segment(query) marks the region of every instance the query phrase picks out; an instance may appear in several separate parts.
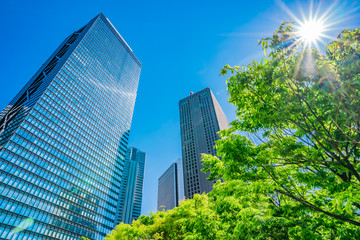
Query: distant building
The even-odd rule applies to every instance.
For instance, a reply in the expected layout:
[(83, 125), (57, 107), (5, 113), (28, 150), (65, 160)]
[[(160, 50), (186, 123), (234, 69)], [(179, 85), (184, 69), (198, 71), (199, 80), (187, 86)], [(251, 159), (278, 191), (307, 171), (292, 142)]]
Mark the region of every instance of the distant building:
[(135, 148), (128, 148), (126, 155), (121, 185), (120, 192), (120, 196), (119, 200), (116, 220), (116, 224), (123, 222), (129, 224), (134, 220), (138, 219), (141, 213), (142, 198), (143, 184), (144, 175), (145, 159), (145, 153)]
[(175, 163), (172, 164), (161, 176), (158, 180), (158, 210), (162, 211), (163, 210), (169, 210), (175, 207), (179, 206), (179, 202), (184, 199), (184, 195), (183, 178), (181, 158), (178, 158)]
[(217, 132), (228, 127), (227, 119), (215, 97), (209, 88), (206, 88), (194, 94), (192, 93), (187, 97), (179, 101), (181, 136), (184, 182), (185, 198), (193, 198), (194, 194), (198, 193), (200, 194), (204, 192), (207, 193), (211, 191), (214, 181), (209, 181), (205, 179), (210, 175), (200, 171), (203, 167), (201, 160), (201, 154), (204, 153), (216, 155), (216, 152), (214, 148), (215, 140), (219, 139)]
[(173, 163), (161, 176), (158, 180), (158, 210), (162, 211), (163, 210), (169, 210), (177, 206), (178, 206), (178, 193), (177, 172), (177, 164)]
[[(82, 236), (95, 240), (102, 240), (114, 227), (121, 182), (122, 170), (127, 146), (141, 68), (141, 64), (125, 41), (111, 23), (103, 14), (99, 14), (83, 27), (68, 36), (0, 114), (0, 239), (55, 239), (78, 240)], [(25, 225), (27, 230), (19, 232), (12, 230)], [(13, 67), (13, 71), (20, 69), (22, 64)], [(30, 61), (32, 56), (26, 56)], [(47, 34), (45, 28), (43, 36)]]

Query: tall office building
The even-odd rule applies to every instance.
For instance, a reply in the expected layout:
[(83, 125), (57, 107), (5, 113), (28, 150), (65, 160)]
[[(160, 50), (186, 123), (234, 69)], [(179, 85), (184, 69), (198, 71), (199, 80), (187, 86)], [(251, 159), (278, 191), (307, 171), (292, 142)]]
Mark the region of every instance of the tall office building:
[(161, 211), (165, 210), (166, 211), (178, 206), (178, 193), (177, 172), (177, 164), (173, 163), (161, 176), (158, 180), (158, 210)]
[(114, 227), (120, 189), (122, 173), (141, 68), (141, 64), (125, 41), (110, 22), (103, 14), (99, 14), (86, 25), (66, 38), (62, 43), (23, 88), (0, 114), (0, 239), (48, 239), (77, 240), (82, 236), (98, 240), (103, 239)]
[(118, 204), (117, 218), (117, 225), (121, 222), (131, 224), (134, 219), (137, 220), (141, 213), (142, 198), (143, 184), (144, 175), (145, 159), (145, 153), (135, 148), (128, 148), (126, 155), (121, 185), (120, 196)]
[(215, 143), (214, 141), (219, 139), (217, 132), (228, 127), (227, 119), (215, 97), (209, 88), (206, 88), (194, 94), (192, 93), (187, 97), (179, 101), (181, 133), (182, 154), (183, 164), (184, 182), (185, 198), (192, 198), (197, 193), (202, 194), (203, 192), (207, 193), (211, 191), (214, 183), (215, 182), (206, 180), (209, 175), (201, 171), (203, 167), (201, 160), (201, 154), (204, 153), (215, 155), (216, 153), (214, 147)]
[(158, 180), (158, 211), (166, 210), (164, 211), (169, 210), (175, 207), (179, 206), (179, 202), (184, 199), (183, 171), (181, 158), (178, 158), (161, 176)]

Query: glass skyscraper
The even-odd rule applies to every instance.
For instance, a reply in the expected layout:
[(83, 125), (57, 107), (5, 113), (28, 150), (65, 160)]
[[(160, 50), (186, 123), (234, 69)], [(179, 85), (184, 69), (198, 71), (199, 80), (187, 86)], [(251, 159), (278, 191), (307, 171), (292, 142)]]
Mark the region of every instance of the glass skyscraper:
[(126, 155), (124, 167), (119, 200), (118, 205), (117, 224), (123, 222), (129, 224), (131, 224), (134, 219), (137, 220), (141, 213), (142, 197), (143, 185), (145, 162), (145, 158), (146, 154), (138, 149), (134, 148), (128, 148)]
[(141, 64), (125, 41), (110, 22), (103, 14), (99, 14), (86, 25), (66, 38), (62, 43), (23, 88), (0, 114), (0, 239), (60, 239), (65, 240), (78, 239), (82, 236), (97, 240), (101, 239), (114, 228), (126, 151), (140, 73)]
[(211, 191), (214, 181), (207, 181), (209, 174), (201, 171), (203, 167), (201, 160), (201, 153), (216, 155), (216, 150), (214, 149), (215, 141), (219, 139), (217, 132), (228, 127), (228, 123), (226, 117), (212, 92), (208, 87), (183, 99), (179, 101), (181, 135), (182, 153), (183, 165), (185, 198), (193, 198), (194, 194), (202, 194), (203, 192), (207, 193)]

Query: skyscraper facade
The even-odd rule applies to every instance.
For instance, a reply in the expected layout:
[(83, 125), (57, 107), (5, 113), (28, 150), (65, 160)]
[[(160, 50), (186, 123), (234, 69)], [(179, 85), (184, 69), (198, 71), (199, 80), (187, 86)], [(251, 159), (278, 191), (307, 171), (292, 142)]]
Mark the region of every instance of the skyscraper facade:
[(201, 154), (204, 153), (216, 155), (216, 150), (214, 149), (215, 141), (219, 139), (217, 132), (228, 127), (228, 123), (226, 117), (212, 92), (208, 87), (179, 101), (182, 154), (183, 164), (184, 182), (185, 198), (192, 198), (197, 193), (202, 194), (203, 192), (207, 193), (211, 191), (214, 181), (205, 180), (210, 175), (200, 171), (203, 167), (201, 160)]
[(144, 175), (145, 159), (145, 153), (135, 148), (128, 148), (126, 155), (121, 185), (120, 191), (120, 195), (118, 205), (117, 217), (116, 217), (118, 225), (121, 221), (130, 225), (134, 219), (137, 220), (141, 213), (142, 198), (143, 184)]
[(23, 88), (0, 114), (0, 239), (51, 239), (74, 240), (84, 236), (93, 239), (100, 240), (114, 228), (125, 156), (141, 68), (141, 64), (125, 41), (110, 22), (103, 14), (99, 14), (86, 25), (66, 38)]
[(158, 180), (158, 210), (162, 211), (162, 209), (166, 211), (178, 206), (178, 200), (179, 202), (178, 195), (179, 191), (178, 190), (178, 183), (177, 178), (178, 180), (177, 171), (177, 164), (173, 163), (161, 176)]
[(169, 210), (175, 207), (179, 206), (180, 201), (184, 199), (184, 190), (183, 173), (182, 162), (181, 158), (178, 158), (161, 176), (158, 180), (158, 210), (162, 211), (163, 210)]

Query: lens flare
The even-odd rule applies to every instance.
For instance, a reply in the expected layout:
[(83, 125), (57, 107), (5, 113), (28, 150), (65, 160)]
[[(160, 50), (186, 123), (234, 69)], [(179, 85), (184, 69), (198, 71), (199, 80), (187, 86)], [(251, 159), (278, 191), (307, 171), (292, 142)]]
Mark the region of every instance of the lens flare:
[(33, 225), (34, 221), (34, 219), (32, 218), (27, 218), (25, 219), (12, 230), (13, 235), (15, 233), (23, 232), (22, 231), (28, 228)]

